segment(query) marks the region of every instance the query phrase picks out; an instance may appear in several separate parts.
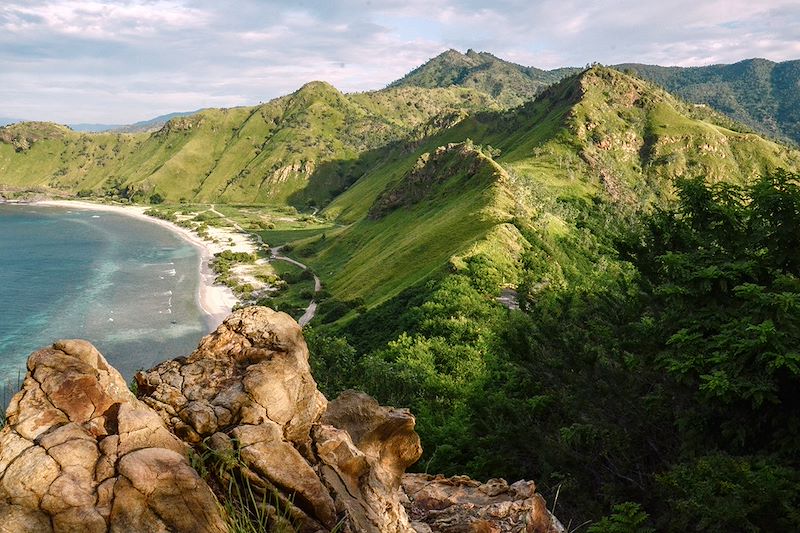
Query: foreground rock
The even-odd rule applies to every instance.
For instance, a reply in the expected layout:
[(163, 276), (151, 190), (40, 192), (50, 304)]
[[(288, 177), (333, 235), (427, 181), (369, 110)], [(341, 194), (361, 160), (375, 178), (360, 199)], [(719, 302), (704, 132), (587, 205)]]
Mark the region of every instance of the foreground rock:
[(511, 485), (501, 479), (494, 479), (484, 484), (463, 476), (448, 478), (423, 474), (405, 474), (402, 483), (408, 499), (406, 504), (417, 533), (560, 533), (566, 531), (547, 509), (544, 499), (535, 492), (535, 483), (527, 481), (519, 481)]
[(17, 532), (75, 531), (102, 532), (110, 530), (121, 532), (162, 531), (224, 532), (226, 528), (211, 490), (190, 466), (186, 458), (188, 447), (171, 433), (153, 411), (137, 401), (118, 372), (109, 366), (95, 348), (85, 341), (62, 341), (31, 355), (22, 389), (12, 400), (7, 412), (7, 424), (0, 435), (0, 531)]
[[(274, 501), (268, 510), (275, 522), (285, 520), (301, 531), (326, 531), (338, 527), (344, 531), (384, 532), (413, 532), (400, 499), (400, 480), (404, 471), (422, 455), (412, 415), (406, 410), (383, 408), (365, 394), (349, 393), (329, 404), (317, 388), (308, 364), (308, 351), (299, 326), (290, 316), (261, 307), (252, 307), (235, 312), (188, 357), (169, 361), (136, 376), (141, 399), (158, 413), (175, 434), (193, 444), (205, 443), (212, 458), (226, 460), (232, 477), (250, 480), (250, 488)], [(221, 485), (230, 482), (224, 474)]]
[[(136, 376), (139, 400), (129, 392), (122, 378), (91, 345), (83, 341), (62, 341), (31, 356), (25, 384), (8, 409), (9, 424), (0, 435), (0, 531), (141, 531), (214, 532), (227, 530), (226, 518), (242, 512), (270, 530), (313, 532), (413, 533), (418, 532), (548, 532), (560, 530), (531, 483), (520, 482), (509, 487), (499, 480), (483, 485), (464, 478), (445, 479), (403, 474), (422, 455), (414, 418), (407, 410), (384, 407), (365, 394), (349, 391), (329, 403), (318, 390), (310, 371), (307, 348), (298, 324), (287, 315), (264, 308), (246, 308), (233, 313), (188, 356), (165, 362)], [(188, 464), (189, 453), (202, 477)]]

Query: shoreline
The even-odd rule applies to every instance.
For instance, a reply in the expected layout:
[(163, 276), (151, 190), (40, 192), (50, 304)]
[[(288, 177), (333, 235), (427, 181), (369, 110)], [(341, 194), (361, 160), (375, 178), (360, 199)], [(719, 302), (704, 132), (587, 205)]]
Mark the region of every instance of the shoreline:
[(198, 280), (198, 289), (195, 295), (196, 304), (205, 316), (205, 321), (211, 332), (230, 314), (232, 309), (239, 301), (229, 287), (215, 283), (216, 276), (211, 268), (210, 263), (215, 253), (211, 245), (189, 230), (176, 225), (171, 222), (144, 214), (151, 207), (132, 205), (128, 206), (105, 204), (76, 200), (41, 200), (32, 202), (25, 205), (52, 207), (71, 208), (89, 211), (102, 211), (115, 213), (158, 225), (168, 230), (186, 242), (192, 245), (199, 251)]

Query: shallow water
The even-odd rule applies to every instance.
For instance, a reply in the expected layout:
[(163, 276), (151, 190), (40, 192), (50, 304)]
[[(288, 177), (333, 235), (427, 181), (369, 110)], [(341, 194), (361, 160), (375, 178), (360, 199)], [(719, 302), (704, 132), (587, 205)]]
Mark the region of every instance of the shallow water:
[(16, 390), (18, 375), (24, 376), (26, 359), (31, 352), (60, 338), (83, 338), (91, 341), (126, 378), (130, 379), (138, 369), (147, 368), (162, 360), (190, 353), (208, 327), (196, 301), (198, 277), (198, 250), (163, 227), (113, 213), (73, 210), (66, 208), (0, 205), (0, 382)]

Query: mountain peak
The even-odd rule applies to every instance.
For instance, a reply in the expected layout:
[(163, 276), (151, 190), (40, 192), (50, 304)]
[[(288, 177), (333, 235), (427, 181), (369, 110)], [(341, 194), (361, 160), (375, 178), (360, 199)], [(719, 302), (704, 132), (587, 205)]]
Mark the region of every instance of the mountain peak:
[(469, 48), (465, 54), (453, 49), (449, 49), (428, 61), (404, 77), (392, 83), (390, 87), (414, 86), (426, 88), (457, 86), (474, 88), (492, 96), (501, 104), (507, 107), (514, 107), (534, 98), (543, 88), (556, 82), (572, 71), (568, 69), (550, 72), (520, 65), (502, 60), (487, 52), (479, 52)]

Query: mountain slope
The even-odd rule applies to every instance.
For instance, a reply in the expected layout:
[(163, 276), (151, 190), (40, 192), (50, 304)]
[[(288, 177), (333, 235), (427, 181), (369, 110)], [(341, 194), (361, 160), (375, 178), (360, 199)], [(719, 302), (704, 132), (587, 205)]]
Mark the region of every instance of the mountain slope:
[(800, 60), (777, 63), (763, 59), (749, 59), (735, 64), (685, 68), (635, 64), (622, 64), (614, 68), (629, 69), (645, 79), (652, 81), (692, 102), (707, 104), (764, 134), (800, 143)]
[[(666, 89), (694, 103), (706, 104), (762, 134), (800, 144), (800, 60), (777, 63), (763, 59), (749, 59), (734, 64), (684, 68), (630, 63), (614, 65), (615, 69), (631, 72)], [(389, 86), (447, 87), (453, 85), (474, 88), (492, 96), (505, 106), (512, 107), (532, 99), (546, 87), (579, 70), (575, 68), (564, 68), (547, 71), (508, 62), (487, 53), (468, 50), (466, 55), (454, 50), (447, 50)]]
[[(580, 239), (586, 230), (581, 228), (575, 205), (591, 205), (614, 212), (645, 209), (674, 199), (673, 180), (679, 177), (706, 176), (708, 180), (740, 183), (780, 167), (800, 169), (800, 153), (747, 132), (737, 131), (738, 126), (726, 117), (707, 108), (687, 104), (654, 85), (612, 69), (597, 66), (547, 89), (534, 101), (509, 111), (476, 113), (420, 141), (393, 146), (376, 159), (364, 160), (364, 175), (326, 207), (322, 214), (348, 225), (324, 238), (300, 244), (299, 250), (323, 276), (334, 298), (362, 297), (368, 305), (379, 304), (449, 265), (457, 269), (475, 255), (489, 256), (509, 284), (515, 284), (514, 259), (529, 244), (520, 234), (521, 227), (531, 228), (546, 240)], [(487, 196), (479, 192), (484, 181), (467, 179), (484, 169), (476, 160), (498, 169), (502, 193)]]
[(430, 60), (400, 79), (392, 83), (390, 87), (416, 86), (429, 88), (455, 86), (474, 88), (488, 94), (507, 107), (513, 107), (533, 98), (545, 87), (578, 70), (566, 68), (547, 71), (531, 67), (526, 67), (500, 59), (488, 53), (469, 50), (464, 54), (451, 49)]
[(321, 239), (308, 244), (301, 253), (312, 256), (312, 265), (321, 272), (334, 272), (326, 281), (327, 287), (335, 296), (350, 299), (362, 299), (370, 305), (376, 304), (441, 271), (444, 266), (468, 252), (474, 247), (493, 246), (496, 235), (503, 237), (503, 247), (497, 249), (498, 259), (508, 254), (505, 245), (512, 249), (518, 249), (523, 239), (510, 223), (515, 206), (508, 175), (491, 157), (470, 143), (463, 142), (441, 146), (420, 156), (408, 171), (397, 180), (389, 184), (367, 208), (370, 216), (361, 218), (330, 239)]
[(442, 127), (453, 113), (496, 107), (491, 98), (476, 91), (458, 88), (446, 89), (401, 88), (345, 96), (327, 83), (313, 82), (286, 96), (256, 107), (205, 110), (191, 116), (174, 118), (153, 134), (122, 135), (110, 133), (82, 135), (62, 127), (27, 122), (0, 129), (0, 182), (14, 187), (43, 186), (74, 193), (80, 191), (145, 200), (156, 193), (169, 201), (209, 201), (284, 204), (291, 198), (295, 204), (327, 201), (346, 184), (341, 166), (328, 165), (328, 161), (354, 161), (362, 152)]

